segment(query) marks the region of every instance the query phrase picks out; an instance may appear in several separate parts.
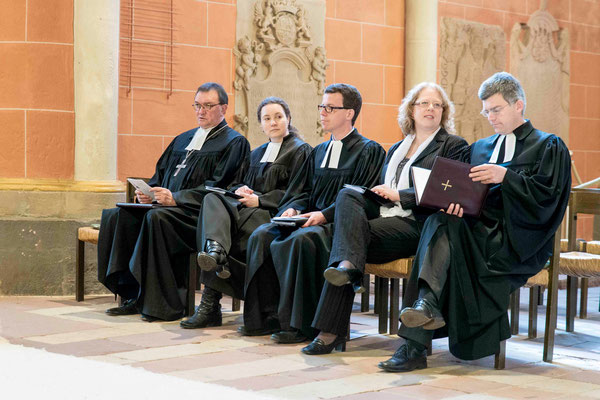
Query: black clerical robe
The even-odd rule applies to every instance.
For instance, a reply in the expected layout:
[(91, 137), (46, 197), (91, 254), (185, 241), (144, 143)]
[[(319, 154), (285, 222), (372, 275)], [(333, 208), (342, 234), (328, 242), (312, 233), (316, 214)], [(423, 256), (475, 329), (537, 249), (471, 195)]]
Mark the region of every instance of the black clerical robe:
[[(303, 213), (321, 211), (327, 220), (327, 224), (293, 230), (278, 227), (272, 223), (263, 225), (254, 232), (249, 239), (247, 256), (248, 266), (245, 284), (244, 323), (249, 329), (263, 328), (269, 311), (269, 304), (261, 304), (261, 293), (279, 293), (276, 311), (281, 328), (287, 331), (291, 327), (299, 329), (307, 336), (314, 336), (314, 330), (310, 327), (317, 305), (324, 279), (322, 271), (326, 268), (331, 246), (332, 226), (335, 210), (335, 197), (345, 183), (371, 187), (376, 183), (384, 161), (385, 152), (379, 144), (360, 135), (354, 130), (342, 140), (342, 148), (337, 169), (329, 167), (329, 160), (321, 167), (328, 152), (329, 141), (316, 146), (300, 172), (290, 184), (280, 208), (280, 214), (290, 207)], [(269, 279), (270, 272), (264, 271), (274, 269), (277, 279)], [(271, 287), (278, 283), (279, 287)]]
[(247, 240), (251, 233), (262, 224), (269, 222), (271, 217), (275, 215), (289, 183), (299, 170), (311, 152), (312, 147), (299, 138), (294, 132), (284, 137), (276, 159), (272, 162), (261, 162), (269, 143), (264, 144), (252, 151), (249, 161), (241, 172), (242, 179), (229, 189), (233, 191), (245, 185), (252, 189), (258, 197), (259, 207), (245, 208), (239, 201), (223, 195), (214, 193), (205, 197), (197, 232), (197, 248), (202, 249), (207, 239), (217, 241), (227, 252), (231, 277), (227, 279), (218, 278), (214, 272), (201, 271), (201, 282), (211, 288), (243, 300)]
[[(405, 304), (410, 306), (417, 298), (419, 289), (418, 280), (423, 279), (430, 285), (436, 286), (435, 282), (430, 283), (428, 276), (447, 261), (438, 255), (449, 254), (440, 302), (447, 326), (435, 332), (436, 337), (448, 336), (450, 352), (461, 359), (475, 359), (494, 354), (499, 348), (499, 342), (510, 337), (507, 313), (510, 294), (543, 268), (551, 253), (555, 231), (561, 223), (568, 201), (571, 182), (570, 158), (568, 148), (558, 136), (535, 130), (528, 120), (515, 130), (516, 140), (515, 152), (512, 160), (502, 165), (508, 169), (502, 183), (491, 186), (480, 218), (460, 218), (439, 212), (429, 217), (424, 226), (406, 293)], [(498, 137), (498, 134), (473, 143), (462, 156), (463, 161), (476, 165), (488, 163)], [(419, 328), (407, 328), (401, 324), (399, 336), (419, 341), (425, 331)]]
[[(158, 186), (170, 189), (177, 206), (145, 210), (122, 208), (103, 210), (98, 247), (98, 278), (110, 291), (127, 299), (138, 298), (142, 313), (166, 320), (178, 319), (184, 314), (186, 282), (185, 278), (190, 252), (195, 249), (195, 229), (205, 185), (226, 187), (230, 184), (249, 153), (249, 143), (243, 136), (229, 127), (224, 120), (210, 131), (202, 149), (189, 152), (185, 150), (194, 136), (196, 128), (178, 135), (167, 148), (158, 161), (154, 175), (149, 182), (149, 186)], [(187, 154), (186, 167), (178, 171), (176, 167), (184, 162)]]

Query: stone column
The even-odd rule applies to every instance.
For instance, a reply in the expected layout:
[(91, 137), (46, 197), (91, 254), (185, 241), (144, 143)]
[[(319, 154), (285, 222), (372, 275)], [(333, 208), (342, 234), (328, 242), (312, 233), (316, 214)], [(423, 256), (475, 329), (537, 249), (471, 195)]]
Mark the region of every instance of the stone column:
[(110, 0), (74, 0), (74, 87), (75, 109), (75, 149), (74, 176), (76, 181), (112, 181), (116, 180), (118, 95), (119, 31), (120, 1)]
[(423, 81), (428, 81), (435, 82), (437, 78), (436, 70), (437, 66), (438, 15), (438, 0), (405, 0), (405, 7), (406, 8), (405, 15), (405, 83), (404, 87), (406, 93), (415, 85)]

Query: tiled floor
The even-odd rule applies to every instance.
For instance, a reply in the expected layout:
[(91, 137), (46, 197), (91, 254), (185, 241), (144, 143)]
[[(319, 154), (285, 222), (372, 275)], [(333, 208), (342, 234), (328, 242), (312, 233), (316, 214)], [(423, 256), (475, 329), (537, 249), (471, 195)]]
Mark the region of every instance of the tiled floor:
[[(89, 297), (83, 304), (66, 297), (0, 297), (0, 341), (108, 363), (128, 365), (152, 372), (193, 381), (207, 382), (285, 399), (331, 398), (360, 399), (549, 399), (600, 399), (600, 314), (598, 307), (600, 288), (590, 290), (588, 320), (576, 320), (576, 333), (565, 333), (564, 328), (564, 306), (559, 302), (559, 318), (554, 359), (552, 364), (542, 362), (544, 307), (540, 307), (538, 339), (527, 340), (527, 304), (521, 306), (521, 332), (507, 342), (507, 366), (503, 371), (493, 370), (493, 357), (471, 362), (460, 361), (448, 353), (446, 339), (434, 341), (433, 355), (429, 357), (429, 368), (412, 373), (398, 374), (384, 373), (377, 368), (377, 363), (388, 358), (397, 347), (398, 337), (377, 334), (377, 317), (372, 313), (354, 312), (352, 318), (353, 337), (346, 352), (317, 357), (302, 355), (299, 351), (303, 345), (276, 345), (266, 337), (240, 337), (235, 330), (241, 322), (241, 314), (229, 312), (230, 304), (224, 300), (224, 323), (222, 327), (199, 330), (180, 330), (178, 322), (160, 323), (145, 323), (138, 316), (110, 317), (103, 312), (114, 304), (111, 296)], [(523, 291), (521, 298), (526, 302), (527, 292)], [(564, 302), (564, 293), (560, 292), (560, 299)]]

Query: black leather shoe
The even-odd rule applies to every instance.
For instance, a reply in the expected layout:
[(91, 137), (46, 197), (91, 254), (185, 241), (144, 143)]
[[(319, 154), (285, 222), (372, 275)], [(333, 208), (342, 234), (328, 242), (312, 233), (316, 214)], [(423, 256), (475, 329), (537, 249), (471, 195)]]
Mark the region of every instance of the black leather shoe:
[(366, 290), (362, 285), (362, 281), (363, 273), (359, 270), (355, 268), (335, 267), (328, 267), (324, 272), (324, 278), (331, 284), (335, 286), (342, 286), (346, 284), (352, 284), (355, 293), (362, 293)]
[(135, 299), (131, 299), (125, 301), (122, 306), (107, 309), (105, 312), (109, 315), (113, 316), (132, 315), (139, 314), (140, 312), (137, 307), (136, 301)]
[(325, 344), (323, 340), (319, 338), (315, 338), (309, 345), (301, 349), (301, 352), (308, 355), (321, 355), (328, 354), (332, 352), (334, 348), (340, 352), (346, 341), (345, 337), (339, 336), (335, 338), (333, 342), (329, 344)]
[(408, 372), (417, 369), (423, 369), (427, 368), (427, 349), (419, 350), (408, 340), (406, 344), (401, 345), (391, 358), (378, 364), (378, 367), (388, 372)]
[(215, 241), (211, 240), (207, 240), (205, 246), (205, 251), (198, 252), (197, 259), (197, 263), (200, 268), (205, 271), (209, 272), (217, 270), (219, 266), (225, 265), (227, 261), (227, 253), (219, 243)]
[(271, 335), (271, 339), (277, 343), (282, 344), (286, 344), (301, 343), (307, 341), (307, 337), (302, 334), (299, 330), (292, 330), (290, 331), (282, 331), (275, 333)]
[(195, 329), (208, 327), (221, 326), (222, 324), (222, 317), (220, 301), (222, 297), (222, 293), (207, 286), (205, 286), (201, 299), (200, 305), (197, 307), (193, 316), (180, 322), (180, 327), (187, 329)]
[(421, 327), (427, 330), (434, 330), (442, 327), (446, 324), (440, 310), (432, 304), (426, 299), (420, 298), (414, 303), (413, 307), (408, 307), (402, 310), (400, 314), (400, 319), (404, 325), (410, 328)]
[(180, 327), (187, 329), (196, 329), (208, 327), (214, 327), (222, 325), (222, 314), (220, 310), (216, 311), (208, 311), (199, 304), (193, 316), (187, 319), (180, 322)]
[(277, 332), (281, 329), (277, 328), (278, 329), (270, 328), (248, 329), (244, 326), (242, 325), (237, 328), (237, 332), (239, 333), (243, 336), (263, 336), (272, 334)]

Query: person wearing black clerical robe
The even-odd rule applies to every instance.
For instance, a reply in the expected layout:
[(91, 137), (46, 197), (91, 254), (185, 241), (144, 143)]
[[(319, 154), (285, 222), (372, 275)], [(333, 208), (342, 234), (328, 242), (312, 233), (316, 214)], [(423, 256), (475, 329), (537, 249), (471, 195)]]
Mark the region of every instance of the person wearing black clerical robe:
[(458, 358), (470, 360), (492, 355), (499, 350), (500, 342), (510, 337), (507, 313), (510, 294), (543, 268), (551, 255), (555, 231), (561, 222), (568, 202), (571, 182), (570, 157), (567, 147), (559, 137), (535, 129), (529, 121), (524, 119), (525, 94), (518, 80), (505, 71), (493, 75), (481, 85), (478, 94), (483, 103), (483, 114), (494, 128), (496, 134), (473, 143), (460, 158), (474, 166), (469, 175), (473, 181), (491, 185), (480, 218), (464, 217), (461, 204), (450, 204), (447, 209), (430, 216), (424, 225), (405, 295), (405, 302), (413, 306), (402, 309), (399, 335), (406, 340), (390, 359), (379, 364), (380, 368), (394, 373), (427, 368), (426, 348), (434, 337), (448, 336), (450, 352)]
[[(354, 86), (343, 84), (335, 84), (327, 87), (323, 96), (323, 104), (319, 105), (321, 122), (325, 131), (331, 132), (331, 139), (315, 147), (302, 169), (290, 184), (280, 208), (280, 216), (287, 217), (299, 215), (309, 219), (300, 229), (284, 228), (272, 223), (262, 225), (249, 238), (247, 252), (247, 270), (245, 282), (244, 325), (239, 328), (241, 335), (261, 335), (273, 333), (272, 339), (279, 343), (294, 343), (303, 341), (314, 334), (310, 324), (316, 308), (323, 281), (322, 272), (326, 266), (330, 248), (336, 196), (345, 183), (371, 187), (376, 183), (386, 154), (379, 144), (360, 135), (353, 126), (362, 105), (361, 95)], [(308, 281), (312, 282), (310, 286), (304, 283)]]
[(198, 264), (202, 271), (200, 277), (204, 287), (200, 304), (191, 318), (181, 321), (181, 327), (191, 329), (222, 325), (222, 318), (220, 300), (223, 293), (242, 300), (245, 274), (246, 246), (250, 234), (259, 226), (270, 221), (275, 214), (289, 182), (296, 174), (312, 150), (311, 146), (302, 140), (291, 123), (291, 113), (286, 101), (276, 97), (268, 97), (259, 104), (257, 112), (258, 120), (269, 141), (251, 152), (249, 161), (239, 173), (244, 178), (231, 186), (229, 191), (241, 196), (239, 200), (223, 194), (215, 193), (208, 194), (204, 199), (196, 235), (198, 252)]
[(411, 89), (400, 104), (398, 122), (405, 135), (405, 139), (393, 145), (388, 152), (381, 176), (380, 185), (373, 187), (372, 191), (387, 199), (389, 204), (381, 205), (363, 194), (349, 188), (343, 189), (337, 196), (332, 247), (328, 262), (329, 268), (324, 272), (325, 282), (312, 326), (320, 332), (311, 344), (301, 350), (310, 355), (326, 354), (346, 341), (355, 292), (362, 292), (362, 278), (366, 262), (385, 263), (400, 258), (409, 257), (415, 254), (421, 229), (425, 220), (434, 210), (418, 207), (413, 186), (411, 166), (431, 169), (437, 156), (448, 157), (459, 154), (462, 149), (468, 145), (465, 140), (454, 134), (454, 107), (442, 87), (434, 83), (423, 82)]
[[(221, 85), (214, 83), (205, 83), (196, 91), (194, 106), (199, 127), (183, 133), (173, 139), (158, 161), (155, 173), (148, 183), (159, 207), (148, 210), (136, 208), (119, 208), (104, 210), (102, 215), (98, 247), (98, 279), (112, 292), (125, 299), (123, 306), (107, 309), (109, 315), (124, 315), (142, 313), (142, 318), (149, 320), (158, 319), (171, 320), (181, 318), (184, 312), (186, 281), (185, 277), (190, 253), (195, 250), (195, 231), (205, 185), (225, 188), (232, 182), (249, 153), (249, 143), (244, 137), (226, 125), (224, 118), (228, 101), (227, 94)], [(151, 198), (136, 190), (137, 199), (141, 203), (152, 203)]]

